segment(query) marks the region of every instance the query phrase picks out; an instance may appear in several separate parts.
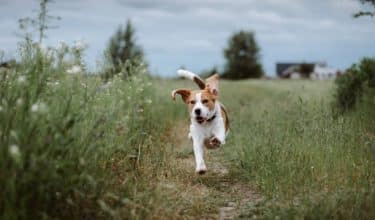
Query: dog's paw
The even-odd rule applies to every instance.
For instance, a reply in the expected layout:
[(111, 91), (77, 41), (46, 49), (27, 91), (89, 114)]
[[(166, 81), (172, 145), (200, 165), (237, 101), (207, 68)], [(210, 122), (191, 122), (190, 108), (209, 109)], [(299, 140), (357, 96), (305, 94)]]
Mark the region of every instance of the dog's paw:
[(204, 163), (199, 165), (198, 165), (195, 170), (196, 173), (200, 175), (202, 175), (206, 173), (207, 172), (207, 168), (205, 164)]
[(197, 169), (196, 172), (197, 174), (202, 175), (206, 173), (207, 171), (207, 169), (205, 168), (200, 168), (202, 169)]
[(210, 140), (210, 143), (211, 145), (219, 147), (221, 145), (221, 141), (216, 137), (212, 137)]
[(215, 149), (220, 147), (221, 143), (221, 141), (216, 137), (211, 137), (211, 138), (206, 140), (205, 142), (205, 146), (209, 149)]

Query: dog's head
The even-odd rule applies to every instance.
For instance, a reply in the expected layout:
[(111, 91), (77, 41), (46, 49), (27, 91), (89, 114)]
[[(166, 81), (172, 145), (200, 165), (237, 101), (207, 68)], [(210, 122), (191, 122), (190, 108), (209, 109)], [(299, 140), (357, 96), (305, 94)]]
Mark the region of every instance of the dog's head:
[(218, 97), (218, 92), (219, 78), (217, 74), (216, 74), (206, 79), (205, 87), (203, 89), (199, 90), (181, 89), (177, 89), (172, 91), (172, 97), (175, 101), (176, 94), (179, 94), (184, 102), (187, 104), (190, 114), (191, 119), (196, 121), (197, 123), (202, 124), (213, 117), (217, 113), (215, 108)]

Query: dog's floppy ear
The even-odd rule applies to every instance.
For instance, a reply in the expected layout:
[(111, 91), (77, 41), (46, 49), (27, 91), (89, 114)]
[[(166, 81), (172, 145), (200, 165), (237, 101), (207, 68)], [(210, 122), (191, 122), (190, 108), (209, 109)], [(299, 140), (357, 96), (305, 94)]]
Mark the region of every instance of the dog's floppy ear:
[(175, 100), (175, 98), (176, 94), (180, 94), (184, 102), (187, 103), (188, 101), (188, 99), (191, 93), (191, 90), (187, 89), (175, 89), (177, 90), (173, 90), (171, 94), (173, 100)]
[(219, 92), (219, 78), (218, 74), (215, 74), (210, 77), (206, 79), (206, 87), (208, 87), (211, 93), (212, 94), (216, 96), (218, 96)]

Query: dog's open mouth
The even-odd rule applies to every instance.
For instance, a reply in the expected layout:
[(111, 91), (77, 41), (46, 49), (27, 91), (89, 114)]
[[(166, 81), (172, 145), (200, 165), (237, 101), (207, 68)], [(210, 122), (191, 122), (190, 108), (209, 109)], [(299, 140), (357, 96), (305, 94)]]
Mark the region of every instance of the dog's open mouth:
[(198, 116), (197, 115), (196, 120), (199, 124), (202, 124), (205, 120), (206, 119), (200, 116)]

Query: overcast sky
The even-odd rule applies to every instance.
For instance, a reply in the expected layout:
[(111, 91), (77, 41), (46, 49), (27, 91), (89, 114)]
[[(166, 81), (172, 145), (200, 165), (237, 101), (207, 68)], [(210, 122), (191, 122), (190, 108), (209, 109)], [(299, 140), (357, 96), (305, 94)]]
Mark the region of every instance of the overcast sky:
[[(49, 31), (46, 44), (54, 46), (61, 40), (71, 44), (75, 40), (84, 40), (89, 46), (86, 52), (86, 61), (93, 70), (97, 59), (102, 59), (103, 50), (106, 46), (110, 37), (120, 24), (125, 24), (128, 17), (132, 20), (136, 29), (137, 42), (143, 47), (152, 72), (165, 76), (173, 76), (176, 69), (182, 65), (191, 70), (198, 72), (216, 66), (223, 68), (225, 61), (223, 57), (223, 49), (227, 44), (228, 38), (232, 33), (241, 29), (255, 31), (261, 50), (261, 61), (268, 75), (275, 75), (275, 61), (326, 61), (331, 67), (343, 69), (358, 61), (362, 56), (375, 56), (375, 20), (367, 17), (353, 19), (352, 14), (365, 7), (356, 0), (180, 0), (66, 0), (55, 0), (50, 9), (52, 14), (61, 16), (62, 20), (53, 23), (60, 27)], [(15, 53), (16, 42), (20, 40), (15, 35), (18, 26), (17, 22), (19, 18), (33, 15), (38, 7), (38, 0), (0, 0), (0, 49), (5, 50), (8, 57)]]

